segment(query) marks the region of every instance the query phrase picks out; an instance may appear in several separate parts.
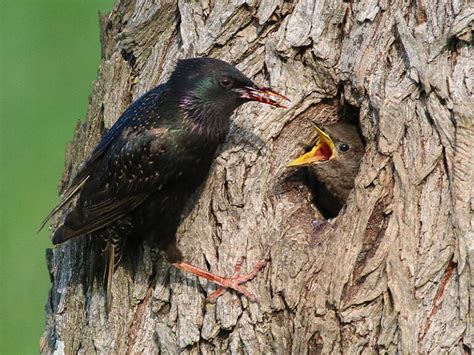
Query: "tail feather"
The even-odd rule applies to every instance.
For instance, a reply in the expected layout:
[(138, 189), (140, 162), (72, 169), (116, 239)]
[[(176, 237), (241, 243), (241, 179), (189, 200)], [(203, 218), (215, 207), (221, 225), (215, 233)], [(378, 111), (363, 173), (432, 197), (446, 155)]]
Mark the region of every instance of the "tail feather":
[(104, 275), (105, 294), (106, 298), (106, 306), (107, 312), (110, 312), (112, 299), (112, 279), (116, 264), (115, 261), (116, 256), (116, 252), (114, 244), (109, 241), (108, 240), (106, 248), (107, 258)]

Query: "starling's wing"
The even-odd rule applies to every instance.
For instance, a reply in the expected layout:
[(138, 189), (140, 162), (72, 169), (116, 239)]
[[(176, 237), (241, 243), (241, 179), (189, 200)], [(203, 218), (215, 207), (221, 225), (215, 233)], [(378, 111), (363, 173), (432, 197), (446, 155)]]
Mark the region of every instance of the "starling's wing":
[(76, 196), (90, 177), (91, 173), (95, 171), (98, 164), (100, 164), (101, 159), (108, 150), (111, 145), (120, 138), (123, 133), (127, 128), (137, 126), (140, 122), (136, 122), (141, 118), (138, 113), (145, 108), (149, 108), (151, 104), (157, 105), (166, 87), (166, 83), (149, 91), (134, 102), (122, 115), (111, 128), (103, 136), (99, 143), (80, 169), (74, 178), (71, 184), (64, 193), (60, 201), (50, 213), (45, 218), (39, 227), (38, 232), (42, 230), (49, 220)]
[[(97, 164), (96, 170), (83, 185), (78, 202), (66, 217), (62, 227), (57, 230), (52, 238), (55, 245), (71, 238), (96, 231), (105, 227), (126, 215), (147, 199), (149, 195), (158, 189), (173, 175), (167, 164), (163, 164), (169, 155), (170, 145), (168, 141), (167, 127), (161, 127), (150, 129), (145, 129), (141, 127), (120, 136), (109, 149), (101, 160), (101, 164)], [(154, 157), (150, 161), (150, 156)]]
[(68, 189), (65, 192), (59, 203), (55, 207), (44, 219), (41, 224), (37, 232), (40, 232), (51, 218), (67, 204), (80, 190), (89, 177), (87, 174), (86, 176), (81, 179), (78, 183), (72, 186)]
[(96, 209), (93, 213), (89, 213), (84, 216), (76, 209), (75, 209), (68, 214), (65, 221), (55, 232), (52, 239), (53, 244), (58, 244), (75, 237), (96, 231), (105, 227), (111, 223), (123, 217), (132, 210), (143, 202), (148, 196), (148, 194), (141, 194), (136, 196), (132, 196), (115, 201), (109, 201), (105, 204), (103, 209)]
[[(55, 233), (53, 237), (53, 244), (60, 243), (77, 236), (93, 232), (103, 228), (124, 216), (141, 204), (145, 199), (167, 180), (168, 172), (163, 172), (162, 176), (157, 172), (163, 157), (169, 154), (166, 142), (167, 127), (157, 128), (137, 131), (119, 137), (101, 160), (101, 164), (96, 166), (97, 172), (87, 180), (82, 188), (78, 202), (74, 208), (69, 212), (63, 224)], [(154, 155), (153, 165), (145, 166), (144, 160), (146, 160), (151, 151)]]

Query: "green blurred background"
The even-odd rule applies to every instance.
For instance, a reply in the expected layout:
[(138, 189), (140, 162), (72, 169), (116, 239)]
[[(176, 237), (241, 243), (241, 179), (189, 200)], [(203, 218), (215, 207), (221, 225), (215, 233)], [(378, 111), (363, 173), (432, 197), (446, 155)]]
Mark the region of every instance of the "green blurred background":
[(111, 11), (114, 0), (0, 0), (0, 282), (0, 354), (38, 354), (40, 336), (44, 327), (44, 308), (50, 283), (45, 264), (45, 248), (51, 247), (47, 230), (36, 235), (36, 229), (43, 218), (58, 200), (57, 185), (62, 172), (66, 144), (72, 137), (77, 120), (84, 119), (93, 81), (96, 77), (100, 58), (98, 12)]

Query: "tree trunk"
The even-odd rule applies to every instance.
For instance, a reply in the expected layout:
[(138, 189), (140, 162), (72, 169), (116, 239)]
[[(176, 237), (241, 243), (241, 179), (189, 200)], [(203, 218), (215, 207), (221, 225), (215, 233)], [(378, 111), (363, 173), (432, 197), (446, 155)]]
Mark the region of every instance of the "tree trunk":
[[(192, 200), (177, 234), (186, 261), (229, 276), (238, 257), (247, 256), (245, 267), (248, 271), (258, 259), (269, 256), (271, 263), (247, 286), (260, 297), (257, 305), (229, 291), (214, 304), (205, 303), (206, 297), (216, 286), (177, 271), (161, 256), (143, 245), (138, 268), (134, 275), (119, 266), (113, 277), (113, 304), (107, 316), (102, 288), (97, 282), (91, 292), (83, 286), (92, 252), (88, 238), (79, 238), (47, 252), (52, 285), (46, 308), (47, 322), (40, 349), (44, 353), (252, 353), (304, 354), (309, 353), (468, 353), (473, 345), (473, 235), (472, 222), (474, 127), (474, 64), (473, 35), (474, 7), (468, 0), (426, 1), (400, 1), (284, 0), (170, 1), (131, 0), (118, 2), (111, 13), (100, 17), (103, 58), (90, 101), (86, 124), (78, 124), (75, 137), (68, 149), (62, 188), (66, 186), (105, 128), (109, 128), (129, 104), (146, 91), (166, 79), (178, 58), (209, 56), (228, 60), (259, 84), (267, 84), (293, 99), (289, 111), (249, 103), (236, 112), (228, 140), (219, 152), (200, 195)], [(291, 172), (285, 167), (311, 140), (314, 131), (308, 120), (321, 123), (333, 121), (341, 103), (358, 113), (367, 148), (346, 207), (324, 228), (315, 228), (313, 221), (322, 218), (309, 199), (311, 192), (303, 182), (286, 178)]]

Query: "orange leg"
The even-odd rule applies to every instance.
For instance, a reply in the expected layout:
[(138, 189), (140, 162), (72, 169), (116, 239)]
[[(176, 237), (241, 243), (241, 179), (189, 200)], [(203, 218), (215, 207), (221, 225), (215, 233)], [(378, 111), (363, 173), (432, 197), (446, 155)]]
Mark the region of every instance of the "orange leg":
[(212, 273), (184, 262), (174, 263), (173, 265), (180, 270), (189, 272), (200, 277), (202, 277), (220, 286), (215, 292), (208, 296), (208, 301), (213, 303), (224, 293), (226, 289), (232, 289), (246, 296), (251, 302), (257, 302), (257, 297), (241, 285), (251, 280), (264, 268), (268, 261), (267, 259), (258, 261), (253, 270), (249, 274), (243, 275), (240, 274), (241, 268), (245, 257), (241, 257), (236, 264), (234, 274), (230, 277), (226, 278)]

